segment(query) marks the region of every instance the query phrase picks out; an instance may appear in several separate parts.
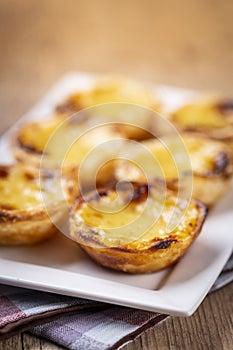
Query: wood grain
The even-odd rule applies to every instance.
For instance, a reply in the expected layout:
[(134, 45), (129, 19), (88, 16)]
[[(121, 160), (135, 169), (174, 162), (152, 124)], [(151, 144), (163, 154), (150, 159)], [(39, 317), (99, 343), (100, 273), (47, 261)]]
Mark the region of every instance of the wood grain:
[[(174, 349), (217, 350), (229, 350), (232, 348), (233, 320), (232, 306), (233, 302), (233, 283), (207, 297), (193, 316), (187, 318), (181, 317), (171, 317), (154, 328), (148, 331), (140, 337), (124, 346), (121, 350), (161, 350)], [(15, 336), (9, 339), (0, 342), (0, 350), (27, 350), (31, 349), (36, 350), (58, 350), (63, 348), (28, 334), (24, 334)]]
[[(232, 68), (233, 64), (233, 31), (232, 20), (233, 2), (229, 0), (222, 1), (212, 0), (180, 0), (179, 2), (158, 0), (120, 0), (116, 1), (98, 0), (49, 0), (32, 1), (28, 0), (0, 0), (0, 41), (1, 45), (0, 86), (0, 134), (27, 111), (61, 75), (72, 70), (85, 70), (95, 72), (115, 72), (139, 78), (148, 79), (156, 83), (219, 91), (228, 94), (232, 94), (233, 88)], [(190, 318), (171, 318), (133, 342), (125, 346), (124, 350), (139, 349), (204, 349), (232, 349), (232, 285), (231, 285), (207, 297), (196, 313)], [(49, 350), (62, 348), (27, 334), (22, 334), (0, 342), (0, 350), (37, 349)]]

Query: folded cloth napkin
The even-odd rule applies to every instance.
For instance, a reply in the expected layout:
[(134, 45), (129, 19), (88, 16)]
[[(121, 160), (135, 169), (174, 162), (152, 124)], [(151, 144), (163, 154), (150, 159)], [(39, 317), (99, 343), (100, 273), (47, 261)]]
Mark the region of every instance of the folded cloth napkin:
[[(115, 349), (140, 335), (169, 316), (166, 315), (124, 307), (117, 306), (79, 298), (68, 297), (49, 293), (34, 291), (22, 288), (0, 285), (0, 340), (21, 331), (28, 330), (35, 335), (40, 336), (67, 348), (75, 350), (81, 349), (104, 350)], [(233, 281), (233, 254), (213, 286), (211, 292), (216, 290)]]

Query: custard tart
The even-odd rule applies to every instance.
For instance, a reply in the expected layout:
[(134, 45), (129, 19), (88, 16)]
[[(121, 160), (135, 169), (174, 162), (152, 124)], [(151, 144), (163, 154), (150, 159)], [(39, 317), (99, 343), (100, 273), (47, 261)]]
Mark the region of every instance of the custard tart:
[[(45, 121), (28, 123), (22, 126), (14, 136), (12, 143), (12, 149), (15, 159), (19, 162), (29, 164), (35, 167), (40, 167), (43, 169), (54, 169), (59, 171), (64, 175), (73, 176), (76, 182), (78, 181), (80, 164), (85, 160), (85, 168), (86, 174), (82, 175), (82, 180), (87, 187), (95, 179), (97, 185), (105, 184), (110, 181), (113, 175), (113, 162), (109, 162), (116, 152), (116, 148), (111, 151), (113, 147), (111, 142), (115, 140), (117, 149), (121, 145), (122, 135), (112, 126), (89, 127), (73, 120), (63, 122), (58, 118), (52, 118)], [(117, 139), (119, 142), (117, 146)]]
[(84, 198), (80, 196), (75, 203), (70, 214), (70, 237), (79, 244), (84, 251), (95, 261), (101, 265), (113, 269), (131, 273), (144, 273), (156, 271), (165, 268), (174, 263), (183, 255), (194, 241), (200, 232), (207, 213), (205, 205), (195, 200), (191, 200), (183, 216), (177, 217), (177, 225), (171, 230), (167, 230), (174, 208), (177, 214), (185, 203), (181, 202), (177, 204), (176, 196), (173, 191), (168, 191), (162, 201), (161, 191), (158, 185), (150, 186), (133, 182), (130, 195), (131, 200), (129, 202), (127, 190), (122, 185), (120, 196), (123, 201), (121, 210), (119, 210), (119, 193), (114, 186), (109, 186), (99, 190), (98, 193), (90, 193)]
[[(185, 146), (178, 156), (179, 156), (180, 171), (187, 171), (189, 167), (186, 160), (190, 161), (190, 169), (193, 177), (193, 189), (192, 196), (209, 206), (214, 204), (224, 193), (228, 187), (230, 182), (233, 169), (232, 164), (232, 152), (230, 148), (222, 142), (216, 141), (199, 134), (190, 133), (180, 134)], [(179, 172), (174, 156), (177, 146), (177, 138), (167, 138), (165, 144), (156, 139), (146, 140), (140, 143), (145, 149), (130, 153), (130, 160), (119, 160), (115, 170), (115, 177), (119, 180), (137, 181), (143, 183), (164, 176), (168, 186), (173, 189), (178, 189), (178, 179), (182, 179), (182, 173)], [(150, 158), (146, 157), (145, 151), (151, 153), (154, 158), (154, 162), (150, 161)], [(149, 169), (149, 174), (143, 173), (143, 168)], [(158, 171), (157, 163), (161, 167), (162, 173)], [(149, 160), (151, 164), (146, 164)], [(189, 159), (186, 156), (186, 151)]]
[[(105, 78), (101, 79), (91, 88), (87, 90), (77, 92), (67, 97), (65, 101), (58, 105), (55, 110), (56, 114), (61, 117), (66, 117), (90, 107), (90, 113), (90, 114), (95, 113), (95, 108), (91, 108), (91, 107), (103, 104), (112, 104), (117, 103), (138, 105), (139, 110), (142, 107), (155, 111), (160, 112), (160, 101), (155, 95), (154, 91), (146, 86), (135, 81), (117, 77), (113, 78)], [(150, 128), (151, 118), (147, 115), (142, 123), (142, 128), (137, 128), (126, 124), (120, 126), (118, 130), (125, 135), (125, 137), (138, 140), (145, 139), (151, 136), (149, 132)], [(115, 117), (112, 119), (111, 115), (109, 115), (109, 122), (114, 121)]]
[(233, 149), (233, 101), (228, 99), (220, 99), (215, 99), (203, 101), (192, 103), (185, 105), (171, 114), (169, 118), (172, 123), (174, 123), (177, 128), (182, 131), (199, 133), (208, 136), (213, 139), (225, 142), (227, 144)]
[(58, 176), (50, 172), (45, 172), (39, 176), (39, 171), (24, 165), (17, 164), (15, 165), (0, 165), (0, 245), (24, 245), (37, 243), (47, 239), (53, 235), (57, 231), (56, 224), (60, 222), (64, 219), (65, 207), (65, 200), (57, 195), (57, 189), (60, 179)]

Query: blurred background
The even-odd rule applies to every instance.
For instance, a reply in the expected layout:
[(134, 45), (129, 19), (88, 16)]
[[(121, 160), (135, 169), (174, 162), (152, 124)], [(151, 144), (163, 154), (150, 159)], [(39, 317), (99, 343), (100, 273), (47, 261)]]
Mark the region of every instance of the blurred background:
[(233, 20), (233, 0), (182, 0), (178, 1), (170, 0), (53, 0), (0, 0), (0, 40), (1, 46), (0, 63), (0, 107), (1, 129), (5, 129), (32, 106), (60, 76), (72, 70), (80, 70), (104, 73), (112, 72), (150, 80), (158, 84), (165, 84), (205, 90), (215, 90), (231, 95), (233, 88)]

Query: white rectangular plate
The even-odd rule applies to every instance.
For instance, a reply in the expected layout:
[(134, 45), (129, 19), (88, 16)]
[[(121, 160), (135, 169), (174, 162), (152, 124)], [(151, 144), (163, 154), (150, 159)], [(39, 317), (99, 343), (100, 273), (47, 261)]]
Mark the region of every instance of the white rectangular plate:
[[(97, 265), (93, 262), (80, 250), (76, 244), (61, 234), (59, 234), (50, 240), (32, 247), (0, 247), (0, 283), (7, 284), (73, 296), (80, 297), (153, 311), (176, 315), (191, 315), (200, 304), (224, 266), (232, 251), (233, 241), (232, 229), (233, 225), (233, 188), (212, 210), (208, 217), (201, 234), (186, 255), (174, 266), (161, 272), (141, 275), (132, 275), (108, 270)], [(89, 88), (96, 79), (95, 75), (84, 73), (71, 73), (62, 78), (31, 111), (4, 135), (0, 141), (0, 150), (1, 162), (7, 162), (12, 161), (8, 143), (9, 137), (22, 121), (36, 119), (40, 120), (46, 118), (52, 113), (54, 106), (73, 91)], [(168, 108), (173, 108), (198, 95), (198, 93), (181, 89), (159, 86), (154, 89), (166, 103)]]

